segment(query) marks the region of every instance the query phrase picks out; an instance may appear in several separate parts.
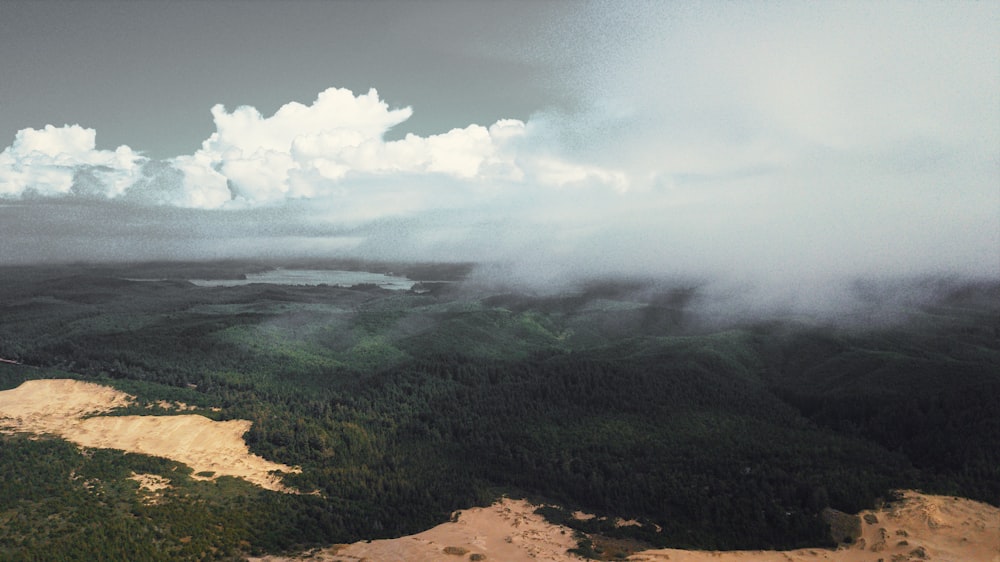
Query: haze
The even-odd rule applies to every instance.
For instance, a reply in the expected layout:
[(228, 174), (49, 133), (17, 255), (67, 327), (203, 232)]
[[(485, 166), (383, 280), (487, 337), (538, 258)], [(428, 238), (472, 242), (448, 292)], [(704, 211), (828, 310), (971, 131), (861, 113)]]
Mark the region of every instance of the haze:
[(7, 2), (0, 5), (0, 157), (0, 263), (317, 256), (494, 263), (488, 274), (545, 286), (571, 277), (618, 276), (710, 279), (726, 287), (765, 286), (769, 294), (795, 293), (852, 278), (909, 278), (926, 275), (996, 279), (1000, 271), (1000, 4), (989, 3), (457, 2), (211, 2)]

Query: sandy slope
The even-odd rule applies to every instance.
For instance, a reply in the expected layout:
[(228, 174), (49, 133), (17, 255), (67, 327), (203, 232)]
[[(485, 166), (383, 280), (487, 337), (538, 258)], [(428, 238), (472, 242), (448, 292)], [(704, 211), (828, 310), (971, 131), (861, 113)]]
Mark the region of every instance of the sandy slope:
[(0, 416), (3, 427), (39, 433), (47, 432), (58, 433), (58, 429), (66, 426), (86, 416), (107, 412), (113, 409), (126, 406), (132, 402), (132, 397), (109, 387), (68, 379), (26, 381), (16, 389), (0, 392)]
[(240, 420), (217, 422), (200, 415), (146, 416), (96, 416), (132, 402), (132, 397), (115, 389), (81, 381), (61, 379), (27, 381), (16, 389), (0, 392), (0, 430), (54, 434), (84, 447), (117, 449), (167, 458), (186, 464), (196, 472), (212, 472), (216, 476), (226, 475), (242, 478), (267, 489), (289, 491), (271, 471), (294, 472), (298, 470), (251, 454), (242, 437), (252, 422)]
[(880, 510), (862, 512), (862, 538), (850, 546), (842, 546), (839, 550), (807, 549), (779, 553), (771, 552), (732, 552), (707, 554), (670, 549), (647, 551), (629, 559), (648, 562), (698, 562), (710, 560), (717, 562), (769, 561), (773, 560), (794, 562), (827, 560), (843, 562), (877, 561), (894, 562), (925, 560), (956, 562), (1000, 562), (1000, 509), (981, 503), (959, 498), (926, 495), (907, 490), (902, 501)]
[[(981, 503), (958, 498), (926, 495), (907, 491), (902, 501), (880, 510), (861, 512), (870, 517), (862, 525), (862, 541), (835, 550), (818, 548), (789, 551), (749, 551), (717, 552), (668, 549), (643, 551), (628, 558), (637, 562), (799, 562), (822, 561), (851, 562), (896, 562), (926, 560), (954, 562), (1000, 562), (1000, 509)], [(351, 561), (424, 561), (471, 560), (473, 555), (486, 556), (476, 559), (502, 561), (541, 560), (556, 562), (577, 561), (581, 558), (567, 554), (566, 550), (574, 545), (570, 529), (551, 525), (532, 513), (535, 507), (523, 501), (506, 499), (490, 507), (461, 511), (457, 522), (443, 524), (419, 534), (397, 539), (355, 543), (307, 553), (295, 558), (271, 556), (252, 560), (262, 562), (277, 562), (309, 560), (318, 562)], [(445, 547), (456, 547), (465, 551), (462, 555), (445, 553)]]
[(567, 550), (576, 546), (572, 530), (547, 523), (542, 517), (533, 513), (535, 507), (522, 500), (505, 499), (487, 508), (475, 508), (458, 512), (457, 521), (443, 524), (418, 534), (397, 539), (362, 542), (311, 552), (299, 558), (274, 557), (250, 558), (255, 562), (279, 562), (295, 560), (307, 560), (319, 562), (355, 562), (363, 560), (383, 562), (431, 562), (469, 560), (476, 555), (485, 556), (484, 560), (501, 561), (527, 560), (553, 562), (579, 559), (566, 554)]

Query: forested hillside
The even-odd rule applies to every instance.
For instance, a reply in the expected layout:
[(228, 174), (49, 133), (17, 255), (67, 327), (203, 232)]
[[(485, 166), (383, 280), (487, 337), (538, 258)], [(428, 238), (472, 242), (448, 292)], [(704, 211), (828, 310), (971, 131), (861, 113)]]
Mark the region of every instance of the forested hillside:
[[(645, 287), (613, 282), (584, 286), (560, 296), (536, 296), (474, 287), (460, 280), (467, 266), (391, 266), (393, 271), (428, 281), (407, 292), (364, 287), (254, 285), (200, 288), (185, 278), (234, 278), (271, 264), (224, 263), (25, 267), (0, 269), (0, 357), (23, 364), (0, 363), (0, 390), (32, 378), (73, 377), (111, 385), (146, 400), (180, 400), (217, 419), (248, 419), (254, 423), (245, 438), (256, 455), (304, 469), (285, 483), (311, 494), (292, 495), (262, 490), (235, 478), (201, 481), (172, 461), (107, 450), (81, 451), (59, 440), (0, 435), (0, 560), (118, 560), (126, 551), (130, 560), (239, 559), (242, 555), (412, 533), (444, 520), (452, 510), (486, 504), (503, 492), (658, 525), (604, 529), (661, 546), (720, 548), (789, 548), (830, 542), (819, 513), (825, 506), (851, 512), (872, 506), (896, 488), (909, 487), (1000, 503), (1000, 284), (942, 284), (935, 299), (899, 310), (896, 320), (873, 326), (773, 318), (718, 324), (694, 322), (697, 288)], [(134, 471), (169, 477), (173, 486), (158, 503), (145, 502), (128, 476)]]

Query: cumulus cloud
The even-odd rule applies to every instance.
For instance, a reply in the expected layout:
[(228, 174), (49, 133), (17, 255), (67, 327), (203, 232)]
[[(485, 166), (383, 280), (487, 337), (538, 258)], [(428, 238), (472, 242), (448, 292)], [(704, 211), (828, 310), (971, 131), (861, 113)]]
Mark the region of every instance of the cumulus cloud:
[(77, 194), (90, 195), (119, 196), (133, 183), (146, 159), (136, 154), (128, 146), (120, 146), (115, 151), (95, 150), (96, 131), (76, 125), (58, 128), (48, 124), (43, 130), (25, 129), (18, 132), (13, 143), (0, 154), (0, 196), (10, 197), (23, 195), (52, 196)]
[(263, 117), (255, 108), (241, 107), (230, 113), (218, 105), (212, 111), (217, 130), (192, 157), (181, 157), (177, 162), (188, 178), (188, 191), (201, 190), (215, 194), (207, 206), (224, 206), (224, 187), (228, 187), (234, 204), (264, 204), (291, 198), (325, 197), (338, 194), (346, 185), (375, 177), (384, 183), (413, 182), (416, 177), (430, 176), (440, 181), (461, 180), (472, 188), (490, 183), (530, 183), (544, 187), (597, 182), (622, 190), (628, 183), (623, 173), (575, 163), (533, 149), (537, 148), (521, 142), (528, 136), (528, 127), (520, 120), (503, 119), (488, 127), (475, 124), (426, 137), (410, 134), (399, 140), (385, 141), (385, 133), (411, 116), (411, 108), (390, 109), (374, 89), (357, 97), (348, 90), (331, 88), (321, 93), (310, 107), (290, 102), (270, 117)]
[[(332, 87), (309, 104), (289, 103), (267, 116), (252, 107), (211, 108), (215, 131), (194, 152), (166, 160), (150, 160), (126, 148), (95, 150), (93, 130), (72, 126), (22, 130), (0, 157), (0, 194), (23, 216), (29, 202), (42, 199), (49, 209), (66, 209), (54, 202), (111, 200), (115, 215), (185, 227), (136, 230), (148, 243), (118, 244), (134, 260), (155, 246), (167, 254), (336, 253), (376, 259), (435, 259), (503, 262), (520, 278), (544, 284), (572, 275), (628, 274), (726, 279), (735, 294), (751, 283), (828, 293), (829, 279), (950, 272), (1000, 276), (1000, 166), (1000, 67), (995, 62), (997, 9), (991, 4), (798, 5), (687, 4), (594, 2), (563, 16), (529, 53), (508, 53), (552, 70), (547, 80), (572, 92), (573, 104), (541, 108), (529, 118), (466, 125), (428, 135), (395, 134), (419, 108), (391, 107), (373, 90), (359, 94)], [(173, 247), (153, 238), (195, 232)], [(14, 213), (0, 209), (0, 218), (11, 221)], [(73, 212), (53, 214), (71, 222)]]
[(398, 203), (382, 207), (387, 215), (408, 210), (400, 203), (408, 199), (413, 211), (437, 205), (406, 191), (426, 178), (471, 190), (498, 184), (556, 187), (597, 184), (621, 191), (630, 183), (625, 173), (589, 164), (574, 163), (529, 141), (529, 127), (520, 120), (502, 119), (488, 127), (473, 124), (428, 137), (408, 134), (402, 139), (386, 142), (384, 134), (413, 115), (410, 107), (390, 109), (374, 89), (357, 96), (347, 89), (331, 88), (321, 92), (311, 105), (289, 102), (268, 118), (252, 107), (242, 106), (230, 112), (220, 104), (211, 109), (216, 130), (195, 153), (155, 163), (123, 146), (114, 151), (95, 150), (95, 131), (78, 125), (22, 130), (0, 157), (0, 195), (14, 198), (28, 194), (55, 196), (85, 193), (113, 198), (122, 196), (150, 203), (199, 208), (241, 208), (274, 204), (291, 199), (355, 198), (343, 206), (358, 206), (360, 198), (381, 199), (388, 185)]

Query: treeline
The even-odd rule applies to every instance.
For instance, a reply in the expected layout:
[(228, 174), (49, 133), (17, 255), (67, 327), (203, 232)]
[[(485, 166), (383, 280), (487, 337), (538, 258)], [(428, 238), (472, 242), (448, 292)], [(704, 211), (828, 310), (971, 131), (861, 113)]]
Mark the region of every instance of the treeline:
[(912, 469), (906, 458), (864, 441), (844, 437), (814, 427), (769, 393), (765, 386), (734, 373), (720, 374), (712, 357), (720, 345), (713, 341), (707, 355), (702, 345), (686, 343), (682, 349), (641, 358), (619, 356), (612, 350), (590, 353), (562, 353), (510, 363), (488, 364), (438, 357), (390, 373), (369, 392), (394, 397), (412, 414), (403, 428), (403, 438), (415, 443), (438, 444), (439, 450), (452, 451), (471, 475), (490, 483), (540, 494), (560, 504), (654, 522), (663, 528), (654, 544), (710, 548), (789, 547), (824, 543), (827, 534), (817, 512), (830, 504), (847, 511), (869, 506), (893, 485), (903, 485)]
[(974, 309), (959, 315), (950, 315), (906, 329), (894, 328), (874, 333), (842, 332), (838, 333), (798, 332), (783, 343), (780, 349), (771, 348), (768, 376), (776, 395), (799, 409), (809, 420), (838, 433), (868, 440), (905, 456), (919, 472), (917, 486), (944, 494), (961, 495), (1000, 506), (1000, 400), (1000, 314), (995, 310)]

